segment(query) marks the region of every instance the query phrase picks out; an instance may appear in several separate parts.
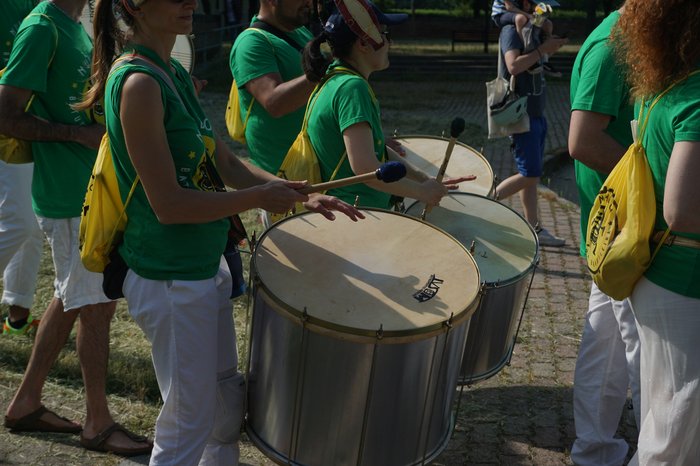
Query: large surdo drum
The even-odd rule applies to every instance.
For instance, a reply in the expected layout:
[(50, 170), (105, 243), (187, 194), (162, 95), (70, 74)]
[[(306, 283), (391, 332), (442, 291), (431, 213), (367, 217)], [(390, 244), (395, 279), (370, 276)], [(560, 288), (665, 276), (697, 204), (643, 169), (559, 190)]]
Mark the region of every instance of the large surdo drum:
[(247, 433), (261, 450), (277, 463), (314, 466), (371, 465), (422, 465), (439, 454), (448, 441), (453, 423), (452, 406), (470, 317), (479, 303), (479, 275), (475, 262), (463, 246), (435, 227), (401, 214), (371, 209), (363, 211), (367, 219), (354, 223), (341, 214), (334, 222), (309, 212), (281, 220), (263, 234), (253, 254), (254, 301), (249, 368)]

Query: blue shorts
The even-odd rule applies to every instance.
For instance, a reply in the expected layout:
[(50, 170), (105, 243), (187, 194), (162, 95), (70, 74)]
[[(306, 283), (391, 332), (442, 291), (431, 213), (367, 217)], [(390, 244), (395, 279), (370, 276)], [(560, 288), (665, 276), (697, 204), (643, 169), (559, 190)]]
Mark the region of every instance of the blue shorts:
[(543, 161), (543, 157), (545, 146), (545, 140), (547, 132), (547, 120), (543, 117), (530, 117), (530, 131), (526, 133), (516, 134), (511, 136), (513, 144), (513, 152), (519, 173), (525, 177), (539, 177), (542, 175)]

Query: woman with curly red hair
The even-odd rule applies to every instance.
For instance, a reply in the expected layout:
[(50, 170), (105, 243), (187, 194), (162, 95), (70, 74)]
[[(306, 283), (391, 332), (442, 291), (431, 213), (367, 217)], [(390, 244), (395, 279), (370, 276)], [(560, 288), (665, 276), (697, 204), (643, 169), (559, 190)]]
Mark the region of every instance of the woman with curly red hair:
[[(700, 333), (700, 201), (700, 52), (700, 3), (695, 0), (627, 0), (626, 9), (613, 33), (613, 40), (618, 54), (626, 64), (633, 93), (637, 99), (637, 115), (642, 108), (640, 126), (648, 114), (648, 124), (642, 140), (653, 176), (656, 201), (655, 240), (660, 242), (660, 234), (668, 228), (672, 231), (630, 298), (641, 341), (641, 376), (642, 420), (637, 453), (639, 465), (697, 465), (700, 461), (700, 444), (696, 441), (700, 433), (700, 359), (697, 355), (697, 340)], [(658, 97), (658, 101), (650, 113), (650, 106)]]

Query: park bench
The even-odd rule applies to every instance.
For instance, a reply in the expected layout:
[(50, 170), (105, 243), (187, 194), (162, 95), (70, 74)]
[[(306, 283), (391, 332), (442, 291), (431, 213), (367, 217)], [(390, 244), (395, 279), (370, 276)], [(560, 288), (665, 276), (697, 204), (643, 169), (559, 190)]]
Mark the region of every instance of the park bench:
[(488, 52), (488, 43), (497, 43), (499, 38), (499, 29), (495, 28), (465, 30), (461, 31), (455, 30), (452, 31), (451, 46), (451, 51), (454, 52), (455, 43), (483, 43), (484, 47), (484, 53)]

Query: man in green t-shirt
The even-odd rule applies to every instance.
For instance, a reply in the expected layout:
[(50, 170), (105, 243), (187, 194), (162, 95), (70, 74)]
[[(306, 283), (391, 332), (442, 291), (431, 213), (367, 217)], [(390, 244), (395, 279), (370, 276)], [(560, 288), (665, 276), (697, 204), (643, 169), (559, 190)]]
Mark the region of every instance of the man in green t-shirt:
[[(54, 297), (42, 317), (29, 363), (20, 387), (7, 408), (5, 426), (17, 431), (81, 433), (82, 442), (94, 449), (119, 452), (126, 455), (131, 451), (142, 451), (147, 441), (127, 432), (114, 422), (108, 408), (105, 390), (110, 322), (117, 306), (102, 293), (102, 275), (86, 271), (80, 260), (78, 246), (79, 221), (87, 185), (104, 130), (103, 126), (93, 123), (88, 113), (74, 110), (70, 105), (81, 101), (91, 72), (92, 42), (78, 19), (87, 0), (53, 0), (40, 3), (21, 24), (14, 42), (5, 74), (0, 80), (0, 132), (18, 138), (32, 141), (34, 164), (32, 191), (33, 207), (42, 230), (50, 244), (56, 273)], [(42, 406), (41, 393), (47, 375), (69, 335), (76, 319), (80, 319), (76, 342), (86, 393), (86, 418), (83, 426), (61, 417)], [(24, 112), (31, 98), (30, 109)]]
[[(2, 321), (2, 333), (13, 335), (25, 334), (39, 323), (38, 319), (34, 319), (29, 313), (33, 300), (43, 245), (43, 238), (31, 206), (32, 163), (17, 164), (5, 163), (7, 153), (0, 153), (0, 243), (0, 271), (3, 271), (3, 284), (2, 303), (9, 306), (8, 316)], [(0, 7), (0, 69), (5, 67), (8, 61), (14, 38), (22, 21), (37, 4), (39, 0), (5, 0)]]
[[(245, 134), (250, 158), (255, 165), (271, 173), (276, 174), (289, 148), (300, 131), (308, 98), (316, 83), (311, 81), (304, 75), (301, 64), (301, 49), (314, 37), (304, 25), (308, 23), (311, 11), (311, 2), (307, 0), (261, 0), (259, 13), (252, 20), (251, 27), (241, 33), (233, 45), (230, 56), (230, 68), (239, 92), (241, 118), (246, 123)], [(246, 121), (246, 114), (253, 98), (255, 100)]]
[[(634, 317), (628, 300), (617, 301), (604, 294), (593, 283), (575, 371), (573, 403), (576, 438), (571, 451), (572, 461), (578, 465), (622, 464), (627, 454), (628, 446), (625, 440), (615, 436), (622, 411), (627, 399), (627, 389), (631, 387), (632, 399), (638, 426), (640, 421), (640, 383), (639, 379), (640, 345)], [(579, 192), (581, 211), (581, 254), (585, 257), (585, 238), (589, 215), (594, 200), (606, 177), (633, 141), (630, 125), (633, 115), (628, 86), (622, 69), (616, 62), (609, 37), (620, 16), (621, 10), (610, 14), (590, 35), (583, 44), (575, 61), (571, 79), (571, 118), (569, 132), (569, 152), (575, 160), (576, 179)]]

